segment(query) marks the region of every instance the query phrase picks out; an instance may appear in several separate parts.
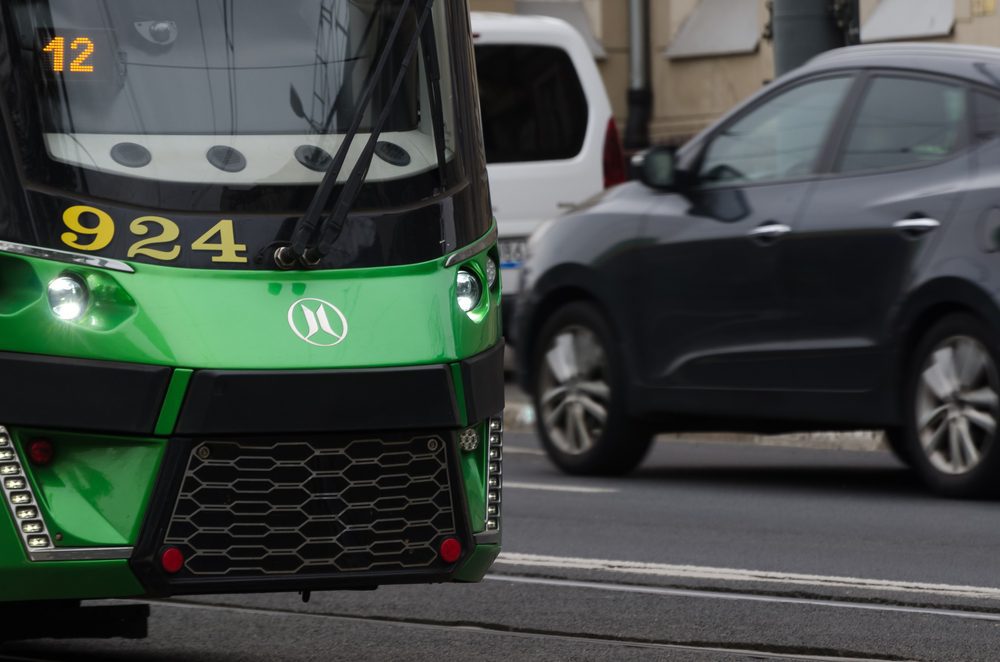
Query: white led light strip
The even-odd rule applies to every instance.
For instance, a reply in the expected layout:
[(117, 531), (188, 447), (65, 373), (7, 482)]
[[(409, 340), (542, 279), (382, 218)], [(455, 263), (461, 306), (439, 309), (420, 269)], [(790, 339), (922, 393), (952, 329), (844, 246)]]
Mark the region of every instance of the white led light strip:
[(488, 442), (487, 451), (488, 455), (487, 482), (487, 500), (486, 533), (498, 533), (500, 528), (500, 518), (502, 483), (502, 458), (503, 422), (502, 414), (496, 418), (490, 419), (488, 425)]
[(6, 428), (0, 426), (0, 488), (2, 488), (5, 500), (9, 507), (15, 525), (30, 556), (39, 551), (51, 550), (53, 545), (33, 491), (23, 469), (23, 465), (12, 440)]

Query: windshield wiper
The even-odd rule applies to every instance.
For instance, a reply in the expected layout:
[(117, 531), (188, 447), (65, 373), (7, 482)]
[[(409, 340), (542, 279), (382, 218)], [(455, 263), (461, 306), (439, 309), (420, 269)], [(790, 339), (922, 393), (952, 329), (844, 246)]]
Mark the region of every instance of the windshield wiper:
[(440, 81), (441, 77), (440, 61), (438, 56), (436, 35), (433, 21), (428, 21), (421, 34), (423, 42), (422, 46), (428, 81), (428, 94), (431, 113), (432, 130), (434, 139), (439, 172), (440, 185), (443, 191), (446, 181), (445, 173), (447, 162), (445, 131), (445, 122)]
[[(412, 4), (411, 0), (404, 0), (375, 68), (371, 74), (357, 106), (353, 120), (332, 162), (305, 213), (292, 230), (291, 245), (279, 247), (274, 253), (274, 261), (279, 268), (288, 269), (301, 262), (308, 266), (317, 265), (329, 251), (337, 237), (368, 173), (378, 139), (388, 119), (422, 39), (430, 16), (434, 0), (424, 0), (415, 35), (409, 43), (390, 92), (376, 121), (372, 126), (368, 140), (336, 201), (333, 212), (321, 223), (321, 217), (328, 204), (353, 141), (359, 132), (362, 120), (372, 99), (375, 90), (389, 61), (403, 23)], [(319, 237), (315, 244), (309, 244), (315, 235)]]

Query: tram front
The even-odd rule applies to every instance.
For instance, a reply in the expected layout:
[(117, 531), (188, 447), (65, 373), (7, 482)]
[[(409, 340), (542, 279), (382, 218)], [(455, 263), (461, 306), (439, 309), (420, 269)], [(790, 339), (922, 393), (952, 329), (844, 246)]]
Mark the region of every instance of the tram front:
[(503, 392), (496, 247), (487, 186), (465, 0), (115, 0), (10, 0), (2, 4), (0, 180), (0, 475), (6, 504), (0, 518), (0, 601), (34, 601), (219, 592), (364, 588), (390, 583), (480, 580), (498, 552)]

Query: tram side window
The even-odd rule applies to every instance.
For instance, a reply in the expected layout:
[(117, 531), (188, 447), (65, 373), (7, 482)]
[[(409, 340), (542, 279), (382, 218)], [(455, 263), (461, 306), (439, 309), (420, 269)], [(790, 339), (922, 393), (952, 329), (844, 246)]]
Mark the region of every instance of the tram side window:
[(475, 48), (487, 163), (507, 163), (570, 159), (578, 155), (583, 147), (588, 121), (588, 106), (586, 97), (575, 69), (567, 53), (559, 48), (518, 45), (480, 45)]

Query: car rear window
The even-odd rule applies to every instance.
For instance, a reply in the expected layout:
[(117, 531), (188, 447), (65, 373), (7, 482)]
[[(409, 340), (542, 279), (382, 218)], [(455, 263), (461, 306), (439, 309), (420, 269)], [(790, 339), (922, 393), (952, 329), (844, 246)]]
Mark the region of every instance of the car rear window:
[(838, 171), (847, 172), (896, 168), (940, 160), (952, 154), (964, 145), (967, 110), (966, 92), (963, 87), (936, 81), (882, 76), (873, 80), (857, 113), (846, 143)]
[(571, 59), (565, 51), (555, 47), (522, 45), (482, 45), (475, 47), (487, 163), (504, 163), (571, 159), (580, 153), (585, 139), (589, 112), (587, 100)]

